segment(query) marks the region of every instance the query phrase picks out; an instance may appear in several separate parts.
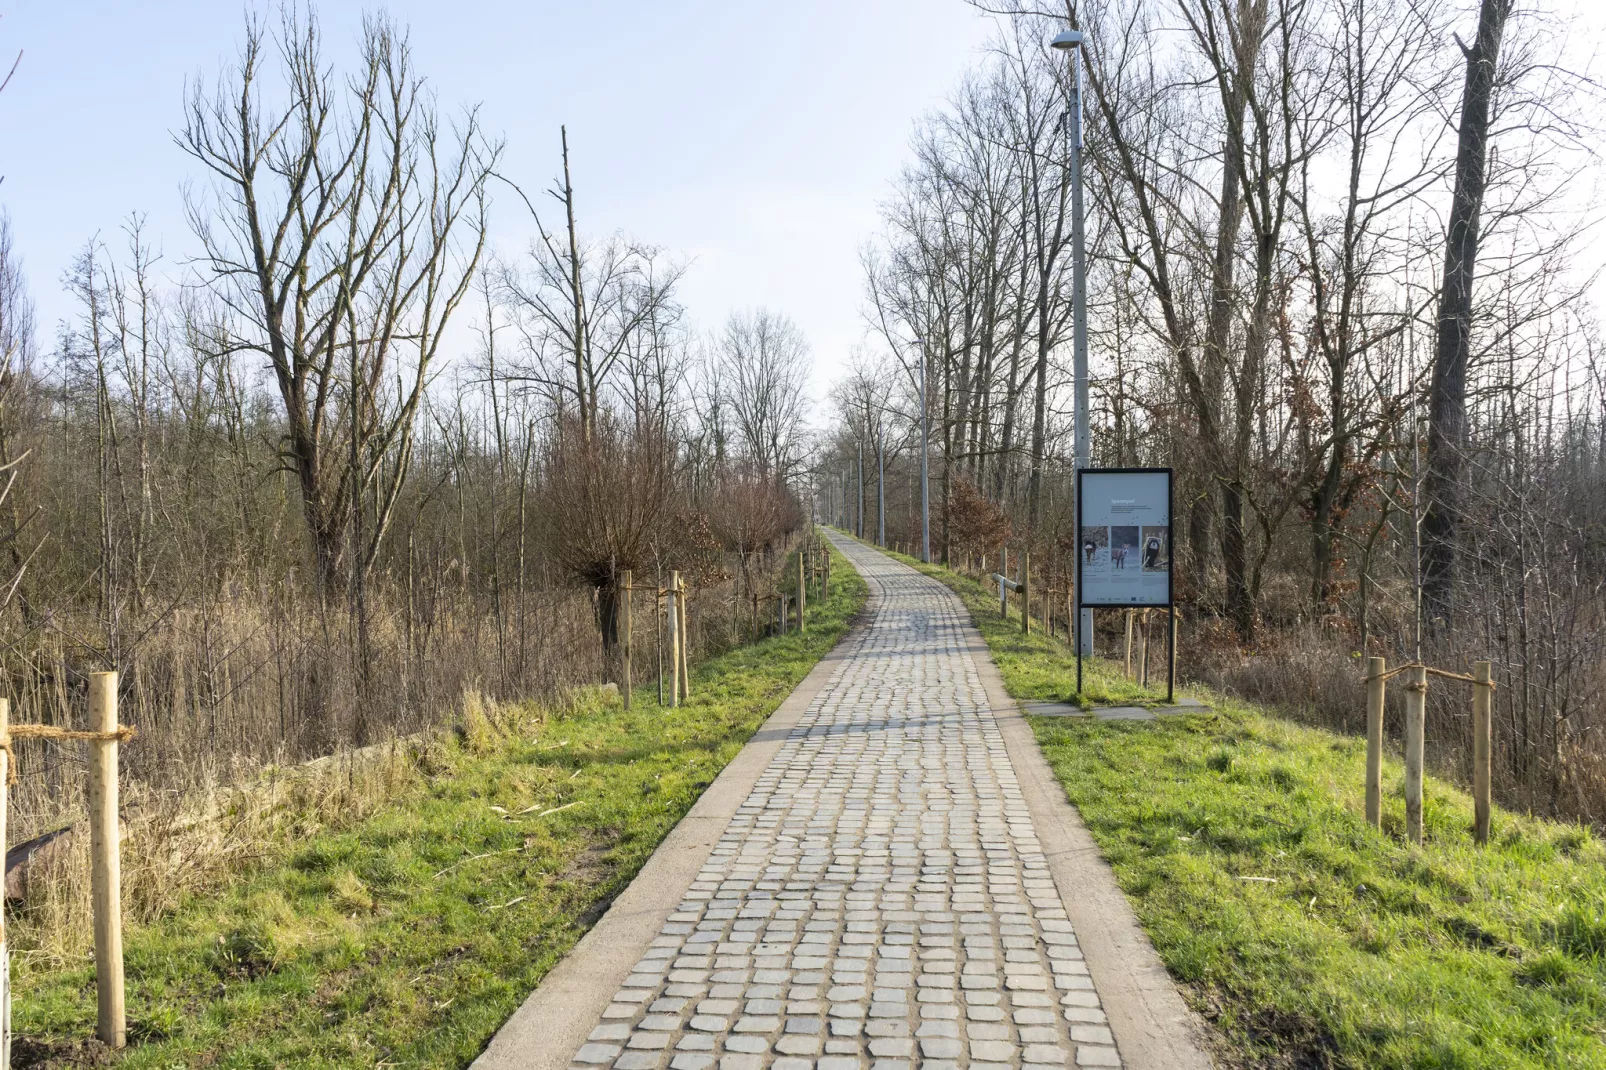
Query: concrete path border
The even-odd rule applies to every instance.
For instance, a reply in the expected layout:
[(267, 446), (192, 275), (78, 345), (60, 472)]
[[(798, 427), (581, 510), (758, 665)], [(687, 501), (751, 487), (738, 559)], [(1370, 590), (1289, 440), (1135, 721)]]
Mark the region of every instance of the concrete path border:
[(864, 634), (864, 622), (872, 619), (878, 595), (872, 584), (868, 600), (850, 629), (805, 677), (682, 818), (600, 920), (557, 965), (498, 1032), (472, 1066), (473, 1070), (565, 1070), (609, 1004), (613, 995), (651, 943), (707, 861), (712, 850), (797, 722)]
[(968, 629), (970, 648), (1056, 885), (1074, 930), (1127, 1070), (1207, 1070), (1215, 1065), (1208, 1054), (1204, 1024), (1184, 1001), (1120, 889), (1113, 872), (1050, 767), (1016, 701), (1009, 697), (1000, 673), (980, 632), (972, 624)]

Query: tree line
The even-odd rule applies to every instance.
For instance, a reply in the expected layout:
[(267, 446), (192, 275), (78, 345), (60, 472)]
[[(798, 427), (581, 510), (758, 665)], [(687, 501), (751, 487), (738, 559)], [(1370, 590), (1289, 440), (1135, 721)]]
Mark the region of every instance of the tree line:
[[(1070, 64), (1046, 42), (1066, 25), (1082, 29), (1093, 465), (1174, 467), (1177, 593), (1187, 608), (1194, 672), (1352, 726), (1362, 705), (1352, 654), (1453, 664), (1488, 655), (1500, 665), (1499, 751), (1508, 797), (1596, 821), (1606, 819), (1602, 572), (1606, 562), (1606, 370), (1590, 290), (1597, 276), (1592, 187), (1598, 83), (1572, 55), (1560, 15), (1510, 0), (1101, 0), (1085, 3), (975, 2), (998, 26), (991, 48), (940, 109), (920, 121), (864, 262), (868, 344), (834, 392), (834, 432), (820, 459), (821, 507), (872, 537), (917, 541), (919, 413), (931, 421), (933, 554), (960, 561), (1015, 544), (1057, 578), (1068, 574), (1072, 486)], [(1453, 765), (1467, 717), (1447, 696), (1435, 696), (1430, 727)]]
[[(380, 16), (363, 20), (355, 64), (332, 64), (315, 13), (287, 8), (275, 20), (249, 19), (238, 54), (218, 79), (189, 84), (174, 140), (195, 166), (185, 202), (198, 256), (164, 260), (141, 214), (90, 238), (63, 276), (75, 313), (50, 336), (36, 318), (23, 265), (0, 215), (0, 532), (6, 564), (0, 611), (0, 668), (20, 719), (71, 724), (89, 671), (122, 671), (125, 718), (148, 734), (128, 755), (133, 775), (160, 788), (230, 771), (236, 763), (300, 758), (441, 723), (467, 688), (515, 700), (610, 676), (620, 571), (650, 582), (676, 568), (692, 579), (695, 643), (710, 650), (760, 629), (780, 550), (804, 519), (794, 488), (804, 457), (806, 338), (780, 311), (737, 311), (717, 333), (695, 331), (680, 296), (685, 262), (640, 239), (588, 230), (567, 131), (554, 131), (559, 169), (549, 188), (525, 190), (475, 108), (444, 109), (417, 67), (405, 28)], [(23, 758), (23, 820), (46, 816), (72, 776), (54, 750)], [(537, 235), (526, 250), (494, 249), (490, 229), (497, 210), (531, 219)]]

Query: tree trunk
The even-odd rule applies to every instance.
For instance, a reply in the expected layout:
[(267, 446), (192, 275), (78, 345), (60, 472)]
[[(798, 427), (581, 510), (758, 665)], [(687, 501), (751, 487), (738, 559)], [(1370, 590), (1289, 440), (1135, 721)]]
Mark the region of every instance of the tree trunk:
[(1479, 220), (1486, 183), (1490, 107), (1501, 37), (1514, 0), (1481, 0), (1477, 38), (1470, 49), (1463, 46), (1466, 68), (1453, 197), (1447, 231), (1445, 261), (1438, 320), (1436, 352), (1430, 390), (1430, 422), (1424, 492), (1426, 511), (1422, 522), (1424, 615), (1432, 632), (1448, 632), (1452, 615), (1460, 502), (1466, 441), (1466, 388), (1470, 352), (1473, 287), (1479, 243)]

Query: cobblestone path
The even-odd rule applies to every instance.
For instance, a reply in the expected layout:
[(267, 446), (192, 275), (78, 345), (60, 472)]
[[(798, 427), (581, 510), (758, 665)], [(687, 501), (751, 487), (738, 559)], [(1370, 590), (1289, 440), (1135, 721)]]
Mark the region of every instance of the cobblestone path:
[(874, 551), (845, 541), (838, 543), (873, 589), (874, 620), (846, 639), (845, 657), (741, 806), (704, 867), (574, 1059), (575, 1070), (860, 1070), (988, 1070), (1122, 1065), (967, 646), (965, 610), (945, 587)]

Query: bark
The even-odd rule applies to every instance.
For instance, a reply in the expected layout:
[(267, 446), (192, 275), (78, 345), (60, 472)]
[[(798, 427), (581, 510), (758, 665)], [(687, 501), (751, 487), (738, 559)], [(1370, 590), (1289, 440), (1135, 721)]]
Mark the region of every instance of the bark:
[(1430, 418), (1424, 491), (1422, 590), (1425, 617), (1432, 631), (1448, 632), (1451, 623), (1465, 451), (1467, 446), (1466, 391), (1471, 342), (1473, 291), (1480, 236), (1479, 222), (1487, 179), (1487, 160), (1491, 105), (1502, 33), (1515, 0), (1481, 0), (1477, 36), (1471, 48), (1463, 46), (1466, 68), (1451, 211), (1447, 229), (1444, 272), (1440, 296), (1435, 357), (1429, 397)]

